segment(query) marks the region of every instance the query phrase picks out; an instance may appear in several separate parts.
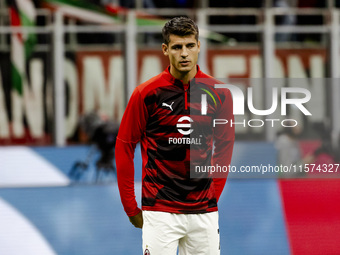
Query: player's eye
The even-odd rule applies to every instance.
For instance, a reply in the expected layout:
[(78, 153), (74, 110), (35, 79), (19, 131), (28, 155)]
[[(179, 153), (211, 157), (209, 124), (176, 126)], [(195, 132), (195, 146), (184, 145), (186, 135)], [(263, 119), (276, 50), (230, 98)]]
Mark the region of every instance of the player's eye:
[(176, 45), (172, 47), (173, 49), (177, 50), (181, 49), (181, 46), (177, 45)]

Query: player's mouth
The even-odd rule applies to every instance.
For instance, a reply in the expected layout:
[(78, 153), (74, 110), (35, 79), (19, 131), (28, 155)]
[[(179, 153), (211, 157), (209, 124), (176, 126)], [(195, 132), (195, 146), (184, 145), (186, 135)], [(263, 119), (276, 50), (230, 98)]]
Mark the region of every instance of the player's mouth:
[(180, 64), (183, 66), (188, 66), (190, 63), (190, 61), (180, 61)]

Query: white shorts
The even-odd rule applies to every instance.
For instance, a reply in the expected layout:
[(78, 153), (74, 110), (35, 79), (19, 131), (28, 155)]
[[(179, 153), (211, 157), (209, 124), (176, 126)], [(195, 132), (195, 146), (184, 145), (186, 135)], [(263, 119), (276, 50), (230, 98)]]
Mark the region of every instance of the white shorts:
[(142, 230), (143, 246), (143, 255), (177, 255), (177, 247), (179, 250), (179, 255), (220, 255), (220, 243), (218, 217), (218, 212), (214, 212), (199, 214), (178, 214), (153, 211), (143, 211), (143, 226)]

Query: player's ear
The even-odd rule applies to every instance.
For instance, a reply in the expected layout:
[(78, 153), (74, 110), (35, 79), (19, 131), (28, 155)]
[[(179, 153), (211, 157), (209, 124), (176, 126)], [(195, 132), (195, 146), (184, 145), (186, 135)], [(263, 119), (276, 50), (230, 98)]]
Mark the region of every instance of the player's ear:
[(199, 39), (197, 43), (198, 49), (198, 54), (200, 51), (200, 41)]
[(166, 56), (170, 55), (168, 53), (168, 45), (164, 43), (162, 45), (162, 50), (164, 55)]

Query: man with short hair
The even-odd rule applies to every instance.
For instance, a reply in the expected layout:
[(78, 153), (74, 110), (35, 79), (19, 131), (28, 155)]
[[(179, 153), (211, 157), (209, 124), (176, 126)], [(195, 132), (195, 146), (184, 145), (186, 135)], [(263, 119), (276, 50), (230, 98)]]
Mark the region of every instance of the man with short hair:
[[(204, 254), (216, 255), (220, 253), (217, 203), (226, 182), (226, 178), (213, 178), (204, 174), (203, 178), (194, 178), (190, 176), (191, 159), (193, 155), (202, 162), (227, 166), (230, 164), (234, 141), (234, 126), (220, 125), (215, 128), (203, 129), (200, 125), (210, 126), (213, 118), (225, 118), (233, 120), (232, 109), (232, 99), (230, 91), (225, 89), (215, 90), (214, 85), (217, 81), (202, 72), (197, 65), (198, 55), (200, 51), (199, 31), (194, 21), (185, 17), (178, 17), (172, 19), (165, 24), (162, 31), (164, 42), (162, 46), (163, 54), (169, 58), (170, 65), (166, 70), (137, 87), (131, 96), (123, 117), (117, 139), (116, 151), (117, 178), (122, 203), (131, 223), (138, 228), (142, 228), (143, 236), (143, 254), (160, 255), (175, 255), (178, 247), (180, 254)], [(142, 173), (142, 212), (137, 205), (134, 189), (134, 165), (133, 161), (135, 146), (140, 141), (143, 162)], [(205, 114), (200, 114), (200, 105), (201, 93), (209, 93)], [(194, 78), (211, 80), (205, 84), (193, 82)], [(179, 128), (179, 121), (183, 127), (188, 127), (192, 124), (194, 128)], [(198, 131), (202, 133), (196, 138), (192, 138)], [(190, 121), (183, 125), (185, 120)]]

